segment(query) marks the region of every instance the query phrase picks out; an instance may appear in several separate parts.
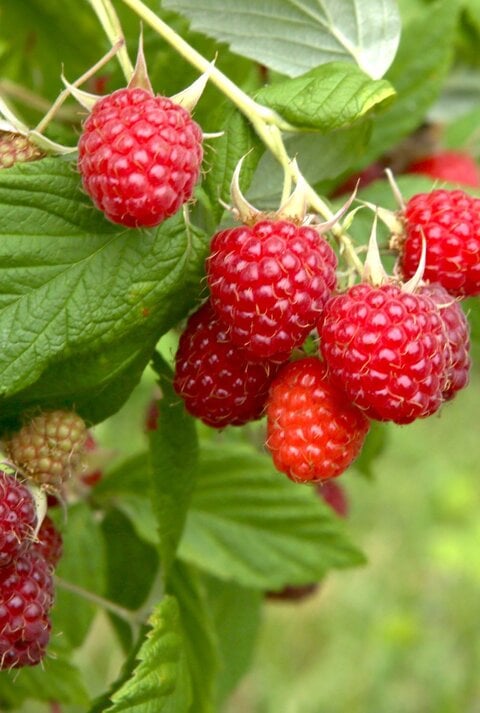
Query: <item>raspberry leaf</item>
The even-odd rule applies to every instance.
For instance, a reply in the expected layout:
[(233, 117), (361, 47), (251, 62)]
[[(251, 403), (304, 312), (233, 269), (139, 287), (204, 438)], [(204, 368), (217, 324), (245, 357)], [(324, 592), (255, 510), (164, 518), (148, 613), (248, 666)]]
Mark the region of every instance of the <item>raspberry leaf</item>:
[(175, 555), (183, 530), (192, 492), (195, 484), (198, 455), (198, 447), (195, 420), (185, 412), (182, 400), (173, 392), (171, 370), (158, 353), (154, 353), (153, 366), (158, 376), (162, 397), (158, 403), (159, 415), (156, 429), (149, 432), (150, 450), (152, 506), (156, 516), (159, 539), (159, 548), (164, 576), (167, 576)]
[(191, 710), (197, 713), (213, 713), (217, 710), (214, 704), (216, 675), (219, 662), (213, 620), (209, 607), (205, 589), (201, 580), (195, 569), (177, 561), (172, 569), (172, 573), (167, 590), (176, 596), (180, 611), (180, 620), (192, 688), (192, 703)]
[(260, 591), (239, 586), (234, 583), (222, 581), (213, 577), (206, 577), (206, 582), (209, 604), (212, 612), (219, 649), (221, 665), (221, 675), (217, 680), (219, 706), (227, 697), (247, 671), (252, 658), (260, 624), (261, 606), (264, 594)]
[(184, 13), (192, 22), (193, 28), (230, 45), (232, 51), (255, 60), (277, 71), (290, 76), (296, 76), (318, 65), (332, 60), (345, 59), (356, 63), (373, 78), (380, 78), (391, 64), (397, 48), (400, 32), (400, 21), (396, 3), (392, 0), (323, 0), (317, 3), (310, 0), (271, 0), (259, 9), (258, 0), (242, 0), (241, 5), (235, 0), (203, 0), (200, 6), (196, 0), (165, 0), (164, 7)]
[[(204, 235), (192, 226), (186, 226), (181, 214), (164, 223), (158, 230), (130, 231), (108, 223), (89, 203), (69, 162), (56, 159), (46, 159), (0, 172), (0, 260), (8, 290), (0, 298), (0, 328), (6, 339), (0, 358), (0, 372), (3, 396), (2, 413), (7, 416), (23, 410), (32, 402), (38, 407), (47, 401), (83, 402), (87, 418), (92, 396), (105, 389), (114, 404), (104, 403), (104, 417), (119, 407), (145, 366), (159, 336), (185, 314), (198, 291), (207, 241)], [(92, 412), (93, 420), (102, 416), (97, 407)], [(132, 366), (133, 376), (127, 373)]]
[(193, 498), (179, 552), (179, 556), (221, 579), (234, 581), (245, 586), (263, 589), (274, 589), (290, 584), (303, 584), (322, 577), (329, 568), (353, 566), (364, 562), (361, 553), (352, 546), (333, 517), (310, 489), (296, 486), (275, 473), (268, 459), (245, 448), (231, 445), (223, 453), (213, 445), (204, 448), (200, 461), (198, 486)]
[(224, 212), (224, 208), (219, 201), (229, 204), (230, 200), (230, 183), (232, 175), (239, 160), (244, 156), (240, 181), (242, 191), (246, 191), (248, 187), (263, 150), (251, 126), (240, 112), (235, 110), (229, 112), (222, 122), (217, 124), (219, 130), (224, 132), (223, 136), (212, 141), (210, 152), (207, 148), (206, 161), (210, 167), (202, 186), (210, 199), (212, 215), (218, 224)]
[(261, 90), (256, 98), (260, 103), (265, 104), (276, 111), (291, 124), (306, 130), (332, 131), (352, 124), (371, 112), (383, 108), (386, 102), (395, 96), (394, 88), (385, 80), (372, 81), (364, 72), (354, 65), (338, 62), (332, 62), (315, 68), (296, 78), (274, 83)]
[(136, 656), (134, 661), (129, 661), (124, 672), (124, 679), (109, 697), (112, 703), (108, 708), (102, 702), (101, 707), (95, 706), (90, 713), (101, 710), (107, 713), (119, 713), (124, 710), (133, 713), (146, 713), (153, 710), (163, 713), (187, 713), (191, 704), (191, 693), (186, 662), (186, 656), (182, 641), (179, 607), (174, 596), (167, 596), (157, 605), (148, 622), (150, 627)]
[[(105, 557), (103, 537), (100, 528), (91, 511), (84, 503), (79, 503), (69, 508), (68, 515), (68, 526), (63, 533), (64, 543), (64, 554), (57, 568), (57, 573), (60, 578), (89, 591), (101, 595), (105, 594)], [(72, 646), (79, 646), (86, 636), (97, 611), (96, 607), (84, 599), (57, 586), (55, 606), (52, 611), (52, 620), (57, 631), (62, 631), (64, 636)], [(75, 616), (71, 617), (74, 610)]]

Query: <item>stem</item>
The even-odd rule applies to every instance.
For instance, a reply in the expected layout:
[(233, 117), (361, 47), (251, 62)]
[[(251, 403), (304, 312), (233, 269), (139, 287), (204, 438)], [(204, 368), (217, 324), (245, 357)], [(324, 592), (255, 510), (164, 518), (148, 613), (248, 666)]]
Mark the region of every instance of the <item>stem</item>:
[[(124, 34), (119, 19), (113, 6), (110, 0), (88, 0), (96, 13), (101, 24), (111, 44), (116, 45), (119, 40), (124, 40)], [(117, 56), (120, 65), (124, 74), (126, 81), (129, 82), (134, 70), (133, 66), (130, 60), (126, 46), (124, 44), (120, 49)]]
[[(94, 65), (77, 79), (72, 85), (73, 87), (77, 87), (86, 81), (115, 56), (119, 50), (124, 44), (124, 40), (121, 39)], [(66, 99), (70, 96), (70, 89), (66, 87), (59, 95), (47, 113), (35, 128), (38, 133), (42, 132), (57, 112)]]
[[(256, 102), (225, 75), (208, 61), (147, 7), (141, 0), (123, 0), (138, 16), (148, 24), (184, 58), (201, 72), (208, 72), (211, 81), (247, 118), (265, 145), (277, 159), (285, 173), (282, 201), (290, 194), (291, 178), (297, 181), (300, 174), (298, 167), (294, 166), (286, 150), (281, 131), (295, 131), (296, 129), (283, 120), (276, 112)], [(349, 237), (338, 224), (330, 230), (340, 246), (348, 264), (361, 275), (364, 268)], [(333, 217), (332, 211), (309, 184), (305, 182), (308, 201), (311, 207), (328, 221)]]
[(79, 596), (113, 614), (125, 621), (131, 626), (137, 625), (141, 622), (136, 612), (127, 609), (111, 601), (81, 587), (55, 576), (55, 582), (56, 586)]
[[(42, 113), (49, 110), (51, 105), (49, 101), (26, 88), (8, 79), (0, 79), (0, 92), (5, 95), (21, 103)], [(70, 122), (76, 120), (78, 117), (76, 110), (67, 107), (60, 111), (58, 118)]]

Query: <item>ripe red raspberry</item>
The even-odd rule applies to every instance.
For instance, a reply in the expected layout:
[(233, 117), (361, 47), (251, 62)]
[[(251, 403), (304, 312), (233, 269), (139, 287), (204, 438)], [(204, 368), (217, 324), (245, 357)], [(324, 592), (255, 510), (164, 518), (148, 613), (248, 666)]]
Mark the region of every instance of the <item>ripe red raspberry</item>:
[(32, 548), (41, 554), (44, 559), (53, 567), (57, 565), (63, 553), (63, 539), (61, 534), (49, 516), (45, 516), (37, 536), (36, 541), (32, 544)]
[(458, 303), (441, 285), (435, 283), (421, 288), (419, 292), (429, 295), (439, 309), (440, 316), (443, 322), (448, 343), (449, 354), (447, 368), (447, 382), (443, 392), (444, 401), (452, 399), (456, 393), (468, 385), (471, 362), (470, 355), (469, 325), (465, 314)]
[(275, 467), (294, 481), (305, 482), (326, 480), (342, 474), (358, 455), (369, 429), (368, 419), (346, 399), (343, 393), (328, 382), (326, 365), (313, 356), (284, 366), (272, 384), (267, 405), (267, 420), (268, 434), (266, 444), (272, 455)]
[(0, 569), (0, 669), (16, 668), (38, 664), (43, 658), (49, 639), (51, 627), (48, 614), (53, 602), (54, 593), (51, 567), (40, 554), (31, 549), (10, 564)]
[(435, 303), (426, 295), (405, 293), (398, 285), (390, 284), (374, 287), (366, 282), (352, 287), (346, 292), (332, 298), (326, 305), (320, 330), (321, 348), (334, 382), (343, 389), (351, 400), (371, 418), (405, 424), (434, 413), (441, 406), (448, 360), (448, 346), (442, 321)]
[(0, 169), (5, 168), (11, 168), (14, 164), (37, 160), (45, 156), (45, 155), (28, 137), (17, 133), (0, 131)]
[(189, 318), (185, 331), (181, 336), (176, 358), (174, 389), (183, 398), (187, 410), (208, 425), (219, 428), (229, 425), (240, 425), (260, 417), (264, 409), (270, 383), (278, 370), (278, 365), (267, 361), (262, 362), (252, 361), (247, 353), (231, 344), (227, 334), (228, 331), (215, 315), (209, 301)]
[(191, 197), (198, 178), (203, 154), (201, 129), (192, 119), (187, 110), (165, 97), (155, 96), (142, 88), (127, 88), (118, 90), (98, 101), (85, 122), (79, 144), (79, 166), (84, 188), (95, 204), (111, 221), (130, 227), (148, 227), (157, 225), (175, 213)]
[(439, 283), (452, 294), (460, 297), (480, 295), (480, 200), (460, 190), (436, 190), (429, 193), (416, 195), (408, 201), (405, 211), (405, 235), (394, 241), (400, 251), (399, 268), (405, 280), (414, 275), (420, 261), (422, 246), (422, 236), (425, 236), (427, 250), (424, 277), (426, 281)]
[(314, 326), (326, 301), (336, 284), (335, 270), (337, 262), (334, 252), (313, 227), (300, 227), (287, 221), (262, 220), (251, 227), (243, 226), (221, 231), (213, 237), (210, 256), (207, 261), (207, 275), (212, 304), (218, 315), (228, 328), (228, 336), (233, 343), (249, 351), (253, 357), (259, 359), (274, 358), (279, 361), (286, 361), (294, 348), (301, 345)]
[(349, 509), (347, 497), (345, 491), (340, 484), (330, 479), (329, 481), (317, 483), (316, 488), (319, 495), (331, 508), (339, 517), (346, 517)]
[(64, 481), (68, 479), (78, 466), (82, 458), (87, 432), (85, 424), (80, 416), (72, 412), (58, 410), (50, 412), (44, 412), (34, 418), (28, 423), (6, 443), (6, 450), (13, 463), (21, 469), (23, 473), (39, 484), (49, 486), (53, 489), (58, 489)]
[(480, 172), (475, 160), (468, 154), (460, 151), (446, 150), (433, 155), (427, 156), (412, 162), (407, 168), (405, 172), (429, 176), (434, 179), (441, 181), (447, 181), (477, 188), (480, 187)]
[(37, 517), (34, 499), (27, 487), (16, 479), (13, 475), (0, 471), (0, 567), (7, 565), (25, 551), (30, 544), (37, 524)]

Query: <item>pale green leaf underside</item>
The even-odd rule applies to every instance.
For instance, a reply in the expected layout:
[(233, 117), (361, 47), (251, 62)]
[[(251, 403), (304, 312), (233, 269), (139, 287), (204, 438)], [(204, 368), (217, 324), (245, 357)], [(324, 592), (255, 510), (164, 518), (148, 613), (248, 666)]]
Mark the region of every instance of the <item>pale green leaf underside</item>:
[(400, 22), (396, 0), (270, 0), (261, 3), (257, 0), (244, 0), (240, 3), (236, 0), (165, 0), (164, 6), (182, 13), (190, 19), (193, 28), (217, 39), (228, 43), (233, 51), (250, 58), (288, 76), (297, 76), (322, 63), (339, 60), (353, 61), (373, 78), (380, 78), (386, 71), (394, 58), (400, 34)]

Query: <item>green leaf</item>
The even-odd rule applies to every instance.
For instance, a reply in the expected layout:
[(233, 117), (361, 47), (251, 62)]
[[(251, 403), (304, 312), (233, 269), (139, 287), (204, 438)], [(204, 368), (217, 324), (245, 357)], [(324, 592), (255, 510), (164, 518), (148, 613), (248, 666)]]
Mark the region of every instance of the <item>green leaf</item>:
[[(84, 685), (79, 671), (71, 661), (72, 657), (72, 652), (61, 637), (55, 636), (55, 631), (47, 650), (47, 654), (41, 666), (23, 668), (19, 670), (5, 671), (0, 671), (0, 708), (3, 709), (11, 706), (17, 708), (26, 700), (30, 699), (45, 702), (56, 701), (63, 704), (71, 704), (81, 706), (84, 711), (89, 703), (89, 697)], [(29, 710), (37, 710), (32, 706)]]
[(260, 4), (255, 0), (203, 0), (200, 4), (195, 0), (164, 0), (164, 6), (185, 14), (192, 22), (192, 28), (228, 43), (233, 51), (289, 76), (297, 76), (320, 64), (336, 60), (348, 60), (356, 63), (373, 78), (380, 78), (389, 67), (397, 48), (400, 31), (400, 21), (395, 0), (302, 0), (273, 0)]
[(131, 676), (110, 697), (113, 705), (103, 709), (107, 713), (119, 713), (123, 711), (136, 713), (187, 713), (190, 703), (190, 693), (186, 677), (185, 658), (182, 648), (182, 636), (180, 627), (179, 610), (175, 597), (164, 598), (156, 608), (149, 620), (150, 629), (136, 657), (138, 662)]
[(480, 299), (478, 297), (465, 300), (461, 303), (467, 315), (469, 321), (471, 333), (470, 333), (472, 353), (476, 365), (480, 357)]
[[(250, 124), (238, 110), (230, 110), (222, 123), (218, 122), (218, 129), (224, 132), (222, 137), (213, 140), (205, 159), (208, 170), (202, 186), (209, 197), (213, 216), (218, 224), (225, 210), (220, 201), (229, 204), (230, 200), (230, 183), (235, 168), (239, 160), (244, 157), (240, 179), (240, 186), (243, 192), (247, 190), (263, 150), (259, 141)], [(225, 106), (221, 108), (225, 117)]]
[[(69, 507), (67, 527), (63, 530), (64, 554), (56, 572), (61, 579), (102, 596), (105, 589), (105, 567), (104, 544), (100, 527), (93, 514), (86, 504), (80, 503)], [(57, 633), (61, 633), (73, 646), (78, 646), (82, 643), (97, 612), (97, 608), (81, 597), (57, 586), (55, 606), (52, 611), (53, 628)]]
[(180, 615), (188, 666), (192, 685), (192, 698), (191, 713), (215, 713), (215, 678), (218, 666), (217, 642), (215, 636), (213, 621), (209, 608), (205, 590), (199, 577), (193, 568), (177, 561), (174, 566), (167, 590), (176, 596), (180, 611)]
[(292, 125), (308, 130), (318, 130), (325, 132), (351, 125), (372, 111), (382, 107), (395, 93), (391, 85), (385, 80), (373, 81), (355, 65), (338, 62), (333, 62), (315, 68), (300, 77), (275, 83), (261, 90), (256, 98), (260, 103), (265, 104), (277, 112)]
[(153, 360), (153, 367), (158, 376), (162, 397), (158, 402), (159, 413), (157, 428), (149, 433), (151, 464), (151, 488), (153, 509), (156, 515), (159, 538), (159, 548), (165, 579), (170, 569), (184, 528), (186, 516), (195, 482), (198, 458), (198, 445), (195, 421), (185, 410), (183, 402), (175, 393), (172, 385), (173, 373), (159, 354), (155, 353)]
[(370, 146), (365, 162), (366, 164), (399, 142), (405, 136), (421, 124), (428, 109), (438, 96), (452, 60), (453, 55), (452, 46), (458, 14), (458, 0), (440, 0), (429, 5), (425, 12), (411, 22), (404, 28), (397, 56), (386, 77), (393, 86), (397, 94), (396, 101), (384, 112), (375, 119)]
[(254, 453), (247, 447), (229, 445), (219, 449), (217, 444), (204, 444), (199, 465), (198, 484), (187, 519), (187, 525), (179, 550), (180, 557), (221, 579), (234, 581), (245, 586), (264, 590), (278, 589), (288, 584), (304, 584), (322, 578), (328, 569), (363, 564), (363, 556), (348, 540), (337, 520), (311, 489), (290, 482), (284, 475), (276, 473), (268, 456)]
[(213, 577), (205, 577), (206, 581), (209, 603), (215, 625), (215, 629), (220, 651), (220, 674), (218, 678), (218, 700), (221, 704), (236, 686), (250, 666), (260, 624), (261, 607), (263, 602), (264, 596), (263, 592), (242, 587), (230, 582), (225, 582)]
[(443, 146), (455, 149), (465, 149), (478, 157), (480, 154), (480, 143), (478, 133), (478, 129), (480, 122), (480, 107), (476, 106), (475, 108), (450, 123), (445, 129), (442, 139)]
[[(128, 230), (107, 222), (82, 193), (79, 179), (70, 162), (52, 158), (0, 171), (0, 278), (4, 287), (0, 299), (0, 328), (3, 338), (0, 359), (2, 417), (14, 415), (32, 402), (37, 406), (57, 399), (63, 403), (86, 403), (100, 392), (106, 394), (134, 365), (136, 380), (160, 335), (174, 324), (187, 312), (199, 289), (207, 244), (205, 236), (184, 223), (181, 212), (155, 230)], [(54, 397), (49, 388), (55, 378)]]
[[(363, 156), (369, 139), (371, 126), (369, 120), (363, 120), (352, 127), (335, 131), (325, 135), (317, 134), (303, 134), (287, 139), (287, 150), (290, 156), (295, 156), (304, 175), (312, 185), (333, 178), (339, 175)], [(260, 208), (270, 210), (278, 208), (283, 182), (283, 171), (279, 164), (270, 153), (266, 152), (260, 161), (248, 193), (248, 199), (256, 206)]]
[[(157, 550), (150, 544), (139, 538), (136, 534), (129, 518), (116, 509), (112, 509), (107, 512), (101, 524), (106, 553), (106, 576), (107, 584), (105, 594), (106, 598), (128, 609), (136, 610), (144, 603), (150, 591), (157, 574), (159, 566), (159, 560)], [(125, 622), (114, 616), (110, 615), (123, 644), (127, 650), (132, 644), (131, 627)], [(135, 572), (135, 577), (125, 577), (125, 572)]]

